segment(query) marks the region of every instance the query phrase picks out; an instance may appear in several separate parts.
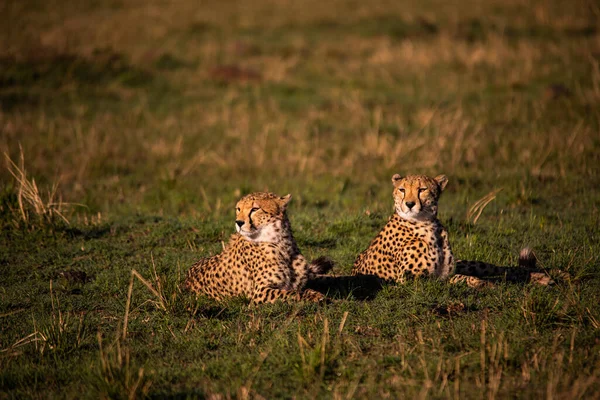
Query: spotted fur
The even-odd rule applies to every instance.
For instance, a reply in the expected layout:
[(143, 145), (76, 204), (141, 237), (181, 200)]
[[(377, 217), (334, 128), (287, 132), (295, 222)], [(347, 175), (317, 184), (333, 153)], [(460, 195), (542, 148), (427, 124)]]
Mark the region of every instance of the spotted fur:
[(305, 288), (307, 281), (316, 275), (326, 273), (333, 265), (329, 260), (322, 258), (315, 260), (312, 264), (307, 263), (297, 247), (285, 209), (292, 196), (280, 197), (271, 193), (258, 192), (242, 197), (236, 205), (236, 233), (232, 235), (222, 253), (200, 260), (192, 266), (188, 273), (186, 287), (195, 292), (205, 294), (218, 300), (236, 296), (243, 296), (255, 303), (273, 302), (279, 299), (286, 300), (297, 300), (320, 301), (325, 298), (322, 294)]
[(480, 287), (489, 285), (488, 277), (503, 277), (508, 280), (530, 280), (542, 284), (551, 284), (551, 279), (542, 272), (535, 271), (535, 257), (529, 249), (522, 251), (519, 261), (520, 268), (502, 267), (475, 261), (455, 261), (448, 238), (448, 232), (437, 218), (438, 200), (448, 182), (446, 175), (440, 175), (434, 178), (422, 175), (410, 175), (402, 177), (396, 173), (392, 178), (395, 212), (384, 227), (365, 250), (356, 259), (352, 271), (352, 275), (372, 275), (386, 281), (403, 283), (407, 278), (431, 276), (456, 282), (465, 282), (470, 286)]

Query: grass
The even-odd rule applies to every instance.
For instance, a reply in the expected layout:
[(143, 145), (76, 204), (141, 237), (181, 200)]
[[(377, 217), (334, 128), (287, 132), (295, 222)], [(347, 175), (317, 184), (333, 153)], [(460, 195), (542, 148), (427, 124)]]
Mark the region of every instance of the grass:
[[(137, 1), (45, 2), (31, 0), (0, 3), (0, 150), (5, 156), (0, 178), (0, 398), (165, 398), (483, 398), (600, 398), (600, 257), (600, 156), (600, 10), (594, 1), (378, 1), (361, 4), (349, 0), (289, 2), (141, 2)], [(348, 273), (356, 255), (365, 248), (393, 210), (390, 179), (394, 173), (446, 174), (451, 179), (439, 208), (457, 257), (515, 266), (520, 248), (531, 245), (543, 267), (568, 271), (575, 279), (549, 288), (510, 284), (483, 291), (426, 280), (383, 289), (372, 301), (346, 299), (326, 305), (278, 304), (254, 307), (237, 298), (220, 304), (179, 290), (186, 269), (198, 258), (217, 253), (233, 230), (233, 206), (241, 195), (259, 189), (294, 195), (289, 212), (300, 249), (309, 259), (325, 254), (337, 260), (336, 273)]]
[(5, 153), (6, 160), (9, 172), (14, 178), (17, 189), (16, 194), (18, 209), (9, 208), (11, 212), (19, 217), (13, 221), (17, 226), (21, 223), (30, 226), (34, 226), (39, 223), (43, 226), (49, 226), (56, 225), (56, 222), (70, 224), (64, 215), (65, 209), (71, 205), (63, 203), (61, 199), (56, 199), (58, 188), (58, 184), (54, 184), (47, 194), (44, 200), (35, 182), (35, 179), (29, 180), (24, 165), (24, 156), (21, 148), (19, 165), (15, 164), (13, 160)]

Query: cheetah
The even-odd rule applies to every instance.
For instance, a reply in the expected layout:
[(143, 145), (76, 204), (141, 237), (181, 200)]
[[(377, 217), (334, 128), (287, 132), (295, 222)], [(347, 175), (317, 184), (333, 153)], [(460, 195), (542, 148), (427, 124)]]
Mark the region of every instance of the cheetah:
[(381, 231), (372, 241), (366, 250), (359, 254), (353, 265), (352, 276), (375, 276), (384, 281), (403, 283), (406, 279), (427, 276), (443, 279), (450, 279), (451, 283), (464, 282), (473, 287), (491, 286), (490, 281), (483, 278), (500, 277), (510, 281), (530, 281), (545, 285), (553, 282), (548, 275), (535, 269), (536, 258), (532, 251), (526, 248), (522, 250), (519, 259), (519, 268), (502, 267), (475, 261), (455, 261), (448, 238), (448, 233), (437, 217), (439, 198), (449, 180), (444, 174), (433, 178), (422, 175), (401, 176), (396, 174), (392, 177), (395, 212)]
[(301, 254), (294, 239), (286, 211), (291, 195), (280, 197), (272, 193), (256, 192), (243, 197), (237, 202), (235, 225), (237, 232), (232, 235), (221, 253), (198, 261), (189, 270), (185, 284), (188, 289), (199, 294), (205, 294), (217, 300), (238, 296), (245, 297), (254, 303), (274, 302), (279, 299), (286, 300), (304, 300), (318, 302), (324, 300), (323, 294), (305, 288), (306, 282), (317, 275), (327, 273), (334, 264), (328, 259), (320, 258), (309, 264)]

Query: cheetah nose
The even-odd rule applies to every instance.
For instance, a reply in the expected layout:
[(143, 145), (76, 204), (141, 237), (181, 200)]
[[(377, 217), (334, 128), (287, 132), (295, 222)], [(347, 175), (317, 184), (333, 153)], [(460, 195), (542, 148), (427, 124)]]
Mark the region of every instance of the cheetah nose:
[(414, 202), (407, 202), (405, 203), (408, 208), (411, 209), (415, 206), (416, 203)]
[(241, 228), (244, 224), (244, 221), (242, 220), (237, 220), (235, 221), (237, 225), (237, 226)]

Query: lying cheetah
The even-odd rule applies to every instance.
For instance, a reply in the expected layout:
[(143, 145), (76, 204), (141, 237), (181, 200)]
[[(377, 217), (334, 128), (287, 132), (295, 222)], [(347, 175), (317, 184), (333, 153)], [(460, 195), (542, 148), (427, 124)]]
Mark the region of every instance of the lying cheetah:
[(202, 259), (192, 266), (188, 273), (185, 286), (196, 293), (202, 293), (219, 300), (234, 296), (243, 296), (255, 303), (272, 302), (278, 299), (320, 301), (325, 298), (322, 294), (309, 289), (304, 290), (307, 281), (318, 274), (325, 274), (333, 265), (331, 261), (321, 258), (309, 265), (300, 252), (295, 242), (286, 212), (286, 207), (292, 196), (280, 197), (271, 193), (258, 192), (244, 196), (236, 205), (236, 233), (232, 235), (223, 252), (209, 258)]
[(525, 249), (520, 253), (519, 268), (501, 267), (481, 262), (467, 261), (455, 261), (453, 255), (446, 230), (437, 218), (438, 200), (448, 181), (446, 176), (442, 175), (432, 178), (422, 175), (410, 175), (403, 177), (396, 173), (392, 178), (395, 212), (381, 231), (373, 240), (367, 249), (360, 253), (354, 263), (352, 275), (373, 275), (385, 281), (402, 282), (411, 277), (432, 276), (443, 279), (450, 278), (453, 283), (463, 281), (470, 286), (478, 287), (491, 284), (486, 280), (480, 278), (496, 276), (513, 281), (532, 281), (542, 284), (548, 284), (553, 282), (545, 273), (535, 270), (535, 257), (529, 249)]

